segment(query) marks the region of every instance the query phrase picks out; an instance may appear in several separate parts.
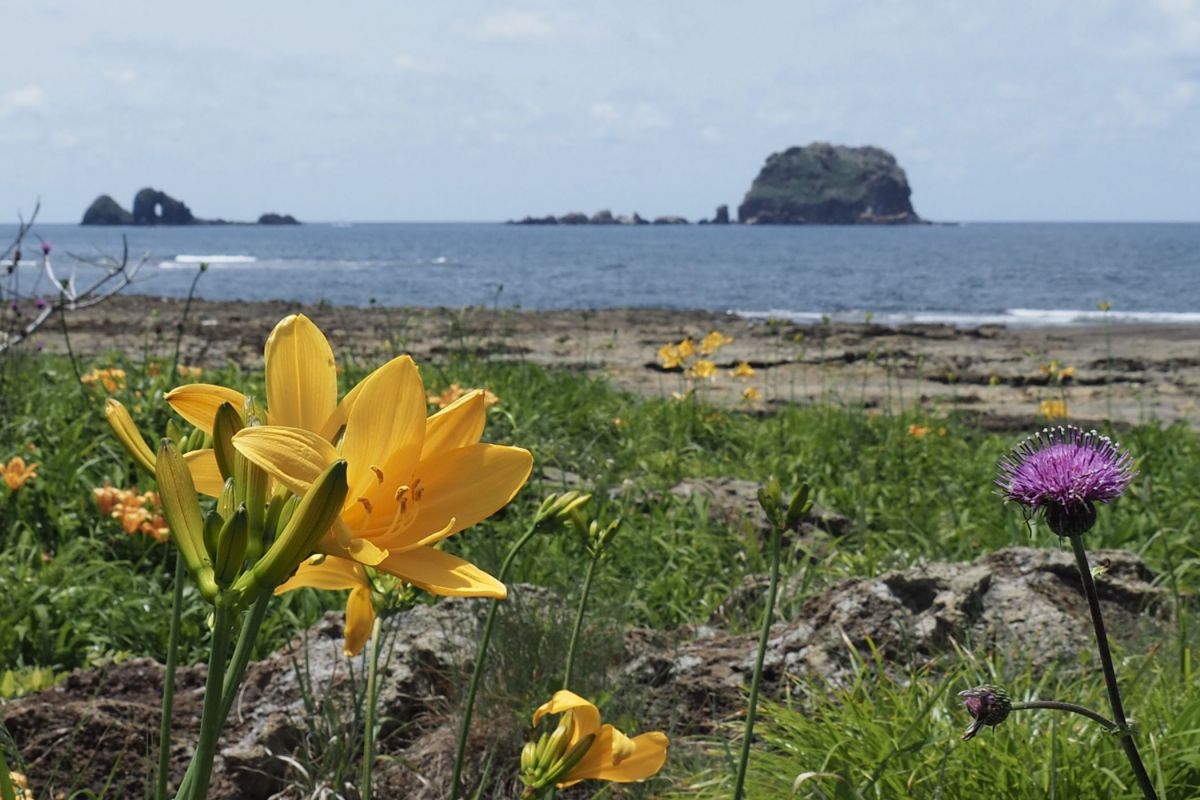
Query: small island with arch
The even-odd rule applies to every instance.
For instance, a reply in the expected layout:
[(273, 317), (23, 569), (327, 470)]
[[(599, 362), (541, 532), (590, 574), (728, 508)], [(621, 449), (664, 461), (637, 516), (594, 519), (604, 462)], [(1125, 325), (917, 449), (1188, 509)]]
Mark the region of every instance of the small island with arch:
[(195, 217), (188, 205), (158, 189), (147, 187), (137, 192), (134, 198), (132, 211), (125, 209), (109, 195), (103, 194), (93, 201), (85, 212), (80, 224), (87, 226), (122, 225), (145, 226), (168, 225), (224, 225), (235, 224), (284, 225), (299, 225), (299, 221), (291, 215), (270, 212), (262, 214), (255, 223), (232, 222), (222, 219), (202, 219)]

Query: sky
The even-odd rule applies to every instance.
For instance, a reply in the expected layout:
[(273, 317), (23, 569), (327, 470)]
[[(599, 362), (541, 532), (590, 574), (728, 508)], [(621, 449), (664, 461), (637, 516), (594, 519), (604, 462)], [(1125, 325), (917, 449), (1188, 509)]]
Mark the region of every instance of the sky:
[(815, 141), (884, 147), (907, 172), (917, 213), (938, 221), (1200, 221), (1200, 0), (1009, 0), (1002, 2), (791, 0), (784, 2), (455, 2), (220, 0), (183, 4), (107, 0), (103, 3), (2, 0), (6, 63), (0, 74), (0, 211), (11, 221), (41, 198), (43, 222), (73, 222), (103, 192), (129, 207), (137, 189), (150, 185), (186, 201), (197, 216), (248, 220), (270, 210), (313, 221), (479, 221), (580, 211), (711, 217), (719, 203), (735, 209), (769, 153)]

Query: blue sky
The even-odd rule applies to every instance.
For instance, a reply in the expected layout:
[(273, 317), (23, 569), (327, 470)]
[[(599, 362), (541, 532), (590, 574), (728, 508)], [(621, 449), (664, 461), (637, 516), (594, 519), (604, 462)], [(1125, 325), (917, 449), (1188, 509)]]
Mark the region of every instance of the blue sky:
[(817, 140), (889, 148), (907, 171), (919, 214), (941, 220), (1200, 220), (1200, 0), (1037, 2), (775, 2), (437, 3), (208, 0), (203, 3), (5, 1), (6, 65), (0, 75), (0, 207), (7, 222), (41, 196), (44, 221), (77, 221), (94, 196), (108, 192), (128, 207), (137, 188), (150, 184), (185, 200), (199, 216), (250, 219), (269, 209), (311, 220), (487, 220), (579, 210), (710, 216), (720, 202), (736, 207), (768, 153)]

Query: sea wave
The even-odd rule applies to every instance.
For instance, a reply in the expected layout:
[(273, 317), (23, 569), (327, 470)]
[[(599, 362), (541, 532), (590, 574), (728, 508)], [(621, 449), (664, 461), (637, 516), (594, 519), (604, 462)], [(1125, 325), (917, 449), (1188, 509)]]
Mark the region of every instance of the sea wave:
[(204, 255), (178, 254), (172, 260), (159, 262), (159, 267), (164, 269), (179, 268), (193, 268), (197, 265), (204, 263), (211, 265), (233, 265), (253, 263), (258, 262), (255, 256), (240, 254), (218, 254)]
[(1091, 310), (1075, 309), (1041, 309), (1013, 308), (993, 313), (937, 311), (921, 312), (887, 312), (843, 311), (827, 314), (818, 312), (777, 309), (762, 311), (732, 309), (729, 313), (749, 319), (784, 320), (800, 324), (816, 324), (828, 320), (844, 323), (860, 323), (869, 322), (894, 327), (911, 324), (939, 324), (965, 328), (976, 328), (986, 325), (1027, 328), (1093, 326), (1108, 324), (1190, 325), (1200, 324), (1200, 313), (1192, 312)]

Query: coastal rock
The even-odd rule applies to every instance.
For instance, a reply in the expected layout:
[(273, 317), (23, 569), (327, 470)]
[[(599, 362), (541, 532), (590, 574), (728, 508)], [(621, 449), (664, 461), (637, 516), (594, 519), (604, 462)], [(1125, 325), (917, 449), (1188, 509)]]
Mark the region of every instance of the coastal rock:
[(649, 224), (648, 220), (642, 217), (635, 211), (632, 218), (632, 223), (636, 225), (644, 225)]
[(127, 210), (122, 207), (110, 195), (100, 195), (86, 210), (81, 221), (81, 225), (126, 225), (133, 224), (133, 215)]
[(666, 215), (657, 217), (653, 220), (653, 224), (658, 225), (684, 225), (688, 224), (688, 220), (684, 217), (671, 215)]
[(257, 224), (262, 225), (300, 225), (299, 221), (291, 215), (269, 212), (261, 215), (257, 220)]
[(617, 220), (610, 210), (605, 209), (596, 212), (589, 220), (590, 224), (597, 225), (608, 225), (617, 224)]
[(590, 221), (587, 215), (579, 212), (569, 212), (558, 219), (558, 224), (571, 225), (576, 225), (589, 224)]
[[(772, 625), (765, 661), (764, 679), (771, 695), (792, 677), (821, 679), (837, 684), (853, 680), (857, 663), (870, 662), (874, 652), (901, 671), (931, 664), (965, 646), (975, 653), (1003, 652), (1006, 664), (1075, 667), (1093, 647), (1089, 614), (1072, 554), (1059, 550), (1009, 547), (967, 563), (936, 562), (867, 578), (847, 579), (806, 600), (789, 620)], [(657, 687), (655, 705), (660, 714), (679, 708), (730, 710), (738, 708), (753, 671), (758, 634), (731, 634), (719, 627), (701, 626), (672, 635), (654, 631), (629, 632), (626, 681)], [(1094, 552), (1095, 562), (1107, 565), (1096, 581), (1111, 639), (1135, 648), (1162, 634), (1169, 624), (1168, 594), (1140, 558), (1123, 549)], [(766, 590), (766, 578), (751, 577), (725, 604), (761, 603)], [(785, 609), (802, 591), (798, 578), (782, 585), (779, 606)]]
[(723, 205), (718, 206), (714, 217), (710, 224), (723, 225), (730, 224), (729, 210), (727, 205), (721, 204)]
[(910, 203), (911, 190), (905, 173), (892, 154), (880, 148), (835, 146), (827, 143), (814, 143), (804, 147), (793, 147), (769, 157), (738, 209), (739, 221), (745, 224), (898, 224), (922, 222)]
[(132, 214), (134, 225), (190, 225), (198, 222), (186, 204), (171, 197), (162, 191), (147, 187), (142, 189), (135, 195)]

